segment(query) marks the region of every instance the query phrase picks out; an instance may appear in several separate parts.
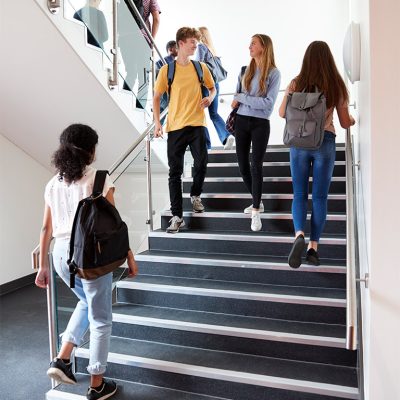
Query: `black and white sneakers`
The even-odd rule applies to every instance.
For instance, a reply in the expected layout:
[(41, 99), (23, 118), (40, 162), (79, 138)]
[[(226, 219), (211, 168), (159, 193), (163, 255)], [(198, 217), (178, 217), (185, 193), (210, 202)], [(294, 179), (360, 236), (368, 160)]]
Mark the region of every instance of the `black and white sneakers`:
[(305, 244), (305, 240), (304, 235), (300, 234), (301, 235), (298, 235), (293, 244), (292, 248), (288, 257), (288, 263), (291, 268), (299, 268), (302, 263), (302, 256), (306, 245)]
[(88, 400), (104, 400), (109, 398), (115, 394), (117, 390), (117, 385), (114, 381), (110, 380), (103, 379), (102, 385), (98, 388), (94, 388), (90, 387), (89, 386), (87, 394), (86, 396)]
[(68, 384), (76, 384), (76, 379), (72, 371), (72, 364), (71, 362), (67, 364), (61, 359), (55, 358), (50, 364), (47, 374), (50, 378), (55, 380), (58, 382)]

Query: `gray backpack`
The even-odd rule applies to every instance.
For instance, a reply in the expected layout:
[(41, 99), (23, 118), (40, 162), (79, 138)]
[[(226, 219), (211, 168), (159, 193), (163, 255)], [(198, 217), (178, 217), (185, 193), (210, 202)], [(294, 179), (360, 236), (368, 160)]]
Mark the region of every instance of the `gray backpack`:
[(326, 99), (323, 93), (317, 91), (313, 93), (308, 93), (303, 91), (293, 93), (288, 95), (285, 116), (286, 122), (283, 139), (284, 144), (290, 147), (302, 148), (312, 150), (318, 149), (322, 144), (324, 137), (324, 132), (326, 105)]

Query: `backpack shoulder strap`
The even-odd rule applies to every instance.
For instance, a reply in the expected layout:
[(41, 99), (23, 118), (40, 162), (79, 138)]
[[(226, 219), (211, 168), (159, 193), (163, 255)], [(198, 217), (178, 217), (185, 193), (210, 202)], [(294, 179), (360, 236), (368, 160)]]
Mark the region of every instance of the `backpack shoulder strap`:
[(93, 187), (92, 196), (95, 197), (102, 194), (106, 178), (107, 174), (108, 176), (108, 171), (106, 170), (97, 170), (96, 173), (94, 182)]
[(176, 61), (172, 61), (174, 62), (168, 63), (167, 70), (168, 88), (168, 98), (170, 98), (171, 91), (171, 87), (174, 79), (176, 67)]
[(200, 84), (203, 85), (204, 83), (203, 69), (200, 62), (199, 61), (191, 60), (191, 61), (195, 68)]

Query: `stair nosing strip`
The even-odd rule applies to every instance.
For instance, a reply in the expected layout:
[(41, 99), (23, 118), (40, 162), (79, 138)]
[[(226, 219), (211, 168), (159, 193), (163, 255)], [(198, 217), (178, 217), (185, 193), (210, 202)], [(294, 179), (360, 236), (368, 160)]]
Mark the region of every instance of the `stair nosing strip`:
[[(184, 217), (207, 218), (222, 218), (247, 219), (251, 219), (251, 214), (246, 214), (243, 212), (224, 212), (206, 211), (201, 213), (197, 213), (192, 211), (184, 211), (183, 214)], [(260, 215), (261, 219), (270, 219), (289, 220), (293, 219), (291, 212), (285, 213), (284, 212), (278, 213), (266, 212), (262, 212)], [(327, 214), (326, 221), (346, 221), (346, 214)], [(161, 212), (161, 216), (165, 216), (169, 217), (173, 215), (170, 210), (165, 210)], [(307, 215), (307, 219), (311, 219), (311, 215), (309, 212)]]
[[(179, 239), (179, 238), (183, 239), (208, 240), (239, 241), (256, 242), (290, 243), (292, 243), (294, 239), (290, 236), (255, 235), (249, 232), (249, 234), (237, 234), (233, 235), (224, 233), (216, 234), (181, 231), (175, 234), (162, 231), (154, 231), (149, 233), (149, 237), (160, 238)], [(320, 239), (320, 244), (331, 245), (346, 245), (347, 241), (346, 238), (334, 238), (324, 237)], [(307, 236), (305, 240), (309, 240)]]
[(303, 296), (267, 293), (241, 291), (217, 289), (170, 285), (139, 282), (123, 280), (117, 283), (117, 288), (131, 289), (166, 293), (170, 293), (186, 295), (195, 295), (209, 297), (229, 298), (229, 299), (258, 301), (284, 303), (308, 305), (317, 306), (346, 308), (346, 299)]
[[(221, 148), (221, 149), (208, 150), (208, 154), (222, 154), (220, 155), (229, 154), (236, 154), (236, 150), (234, 149), (230, 150), (226, 150)], [(267, 147), (266, 153), (274, 153), (279, 152), (286, 153), (290, 151), (290, 148), (280, 147), (282, 148), (276, 147), (278, 148), (272, 147)], [(336, 152), (344, 152), (345, 150), (345, 146), (338, 146), (340, 147), (336, 147)]]
[[(221, 198), (228, 199), (226, 198), (237, 199), (252, 199), (251, 194), (247, 193), (213, 193), (203, 192), (201, 195), (202, 198)], [(283, 194), (273, 193), (271, 194), (262, 194), (262, 200), (274, 199), (277, 200), (291, 200), (294, 198), (292, 193)], [(346, 194), (328, 194), (328, 200), (346, 200)], [(190, 193), (183, 193), (183, 198), (191, 198)], [(312, 195), (310, 193), (307, 198), (312, 199)]]
[[(221, 167), (238, 167), (238, 162), (227, 162), (225, 163), (208, 163), (207, 166), (208, 168)], [(276, 161), (278, 162), (263, 162), (263, 167), (283, 167), (290, 166), (290, 162), (282, 162)], [(347, 162), (343, 161), (335, 161), (335, 166), (345, 166)]]
[[(230, 183), (243, 182), (243, 179), (240, 177), (207, 177), (204, 179), (204, 183)], [(263, 182), (292, 182), (292, 177), (263, 177)], [(347, 178), (343, 177), (335, 177), (335, 176), (331, 178), (331, 182), (345, 182)], [(181, 182), (193, 182), (193, 177), (184, 177)], [(313, 181), (313, 177), (309, 177), (309, 182)]]
[(66, 392), (58, 391), (60, 390), (50, 389), (46, 394), (46, 400), (86, 400), (87, 398), (88, 397), (84, 396), (77, 394)]
[(203, 333), (244, 338), (301, 344), (325, 347), (346, 348), (346, 340), (343, 338), (298, 334), (279, 331), (271, 331), (223, 325), (216, 325), (176, 320), (147, 317), (132, 315), (113, 313), (113, 322), (125, 323), (127, 324), (156, 327), (175, 330)]
[(346, 266), (316, 266), (302, 265), (300, 269), (293, 269), (286, 263), (270, 262), (243, 261), (224, 259), (208, 259), (204, 258), (173, 256), (142, 254), (138, 254), (134, 256), (137, 261), (156, 262), (162, 261), (164, 263), (195, 264), (206, 265), (214, 264), (214, 266), (225, 267), (252, 268), (261, 269), (281, 270), (297, 272), (313, 272), (346, 273)]
[[(358, 399), (359, 392), (357, 388), (317, 382), (291, 379), (243, 372), (194, 365), (135, 356), (110, 352), (108, 355), (108, 362), (130, 366), (166, 372), (200, 377), (210, 379), (253, 385), (278, 389), (295, 391), (329, 396), (335, 396), (348, 399)], [(75, 352), (75, 356), (87, 359), (89, 358), (89, 349), (77, 348)]]

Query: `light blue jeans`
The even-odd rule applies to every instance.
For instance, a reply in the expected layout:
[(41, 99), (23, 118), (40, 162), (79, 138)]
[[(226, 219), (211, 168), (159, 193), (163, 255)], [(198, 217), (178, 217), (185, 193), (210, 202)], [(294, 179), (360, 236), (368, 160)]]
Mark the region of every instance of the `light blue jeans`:
[[(104, 373), (106, 368), (112, 325), (112, 273), (109, 273), (93, 280), (80, 279), (76, 274), (75, 288), (71, 289), (79, 299), (65, 331), (62, 335), (62, 342), (71, 342), (77, 346), (81, 345), (86, 331), (90, 329), (89, 365), (86, 370), (92, 375), (99, 375)], [(69, 251), (69, 239), (57, 239), (54, 246), (53, 253), (53, 261), (55, 269), (58, 274), (69, 287), (69, 268), (67, 264), (67, 260)]]
[(327, 200), (332, 176), (334, 168), (336, 154), (335, 135), (329, 131), (325, 131), (324, 139), (321, 147), (317, 150), (309, 150), (298, 148), (290, 148), (290, 164), (292, 179), (294, 196), (292, 206), (292, 210), (295, 232), (304, 231), (306, 222), (309, 185), (309, 179), (311, 171), (313, 176), (312, 189), (312, 205), (311, 224), (310, 241), (319, 241), (326, 221), (327, 211)]

